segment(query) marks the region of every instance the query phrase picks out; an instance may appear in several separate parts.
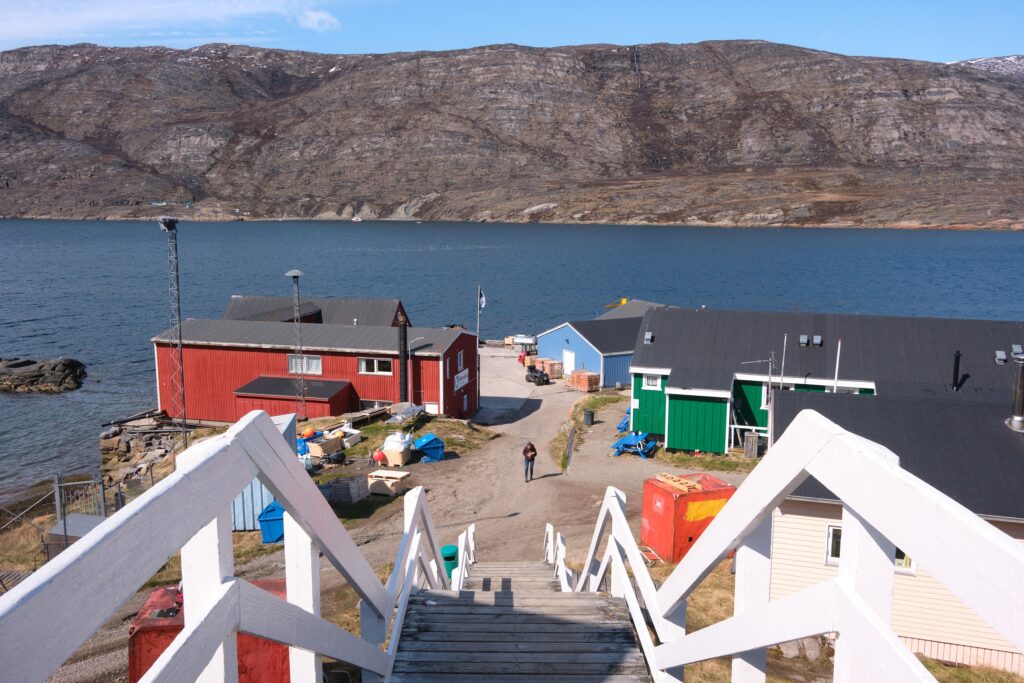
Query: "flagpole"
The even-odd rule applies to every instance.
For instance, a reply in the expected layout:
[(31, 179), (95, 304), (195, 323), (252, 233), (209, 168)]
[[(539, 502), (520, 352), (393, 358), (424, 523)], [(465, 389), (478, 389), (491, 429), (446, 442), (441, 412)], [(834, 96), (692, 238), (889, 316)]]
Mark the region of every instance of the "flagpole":
[(481, 384), (480, 371), (481, 366), (480, 361), (480, 307), (482, 286), (478, 284), (478, 290), (476, 300), (476, 335), (477, 341), (476, 354), (476, 407), (478, 411), (480, 407)]

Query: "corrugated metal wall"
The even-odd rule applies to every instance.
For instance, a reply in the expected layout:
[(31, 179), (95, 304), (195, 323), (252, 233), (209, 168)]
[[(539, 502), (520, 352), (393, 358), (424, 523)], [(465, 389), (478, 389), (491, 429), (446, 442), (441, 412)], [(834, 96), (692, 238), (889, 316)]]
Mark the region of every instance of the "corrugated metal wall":
[(575, 353), (575, 370), (587, 370), (599, 374), (601, 370), (601, 356), (573, 329), (567, 325), (539, 336), (537, 342), (539, 357), (548, 358), (559, 362), (563, 360), (562, 350), (566, 349)]
[[(246, 349), (203, 346), (185, 346), (184, 353), (186, 401), (188, 416), (195, 419), (234, 422), (247, 412), (236, 404), (234, 390), (260, 376), (288, 377), (287, 350)], [(397, 402), (399, 398), (397, 357), (383, 355), (321, 354), (323, 374), (315, 377), (322, 380), (346, 380), (352, 383), (352, 400)], [(417, 389), (423, 402), (437, 402), (437, 359), (413, 358), (414, 396)], [(157, 345), (158, 380), (161, 406), (169, 411), (171, 405), (170, 394), (169, 345)], [(358, 372), (359, 357), (389, 358), (394, 362), (392, 375), (365, 375)], [(475, 345), (463, 341), (473, 335), (462, 335), (460, 339), (468, 354), (475, 353)], [(337, 411), (342, 412), (354, 408), (354, 404)], [(453, 365), (455, 349), (458, 343), (453, 346)], [(472, 368), (475, 374), (475, 355)]]
[(630, 375), (629, 368), (633, 357), (632, 353), (617, 355), (609, 355), (604, 357), (604, 370), (603, 387), (613, 387), (617, 385), (628, 386), (630, 382)]
[[(232, 517), (233, 531), (255, 531), (260, 529), (258, 518), (261, 511), (274, 500), (274, 495), (261, 483), (257, 477), (232, 501)], [(272, 418), (294, 453), (297, 445), (296, 430), (296, 416), (292, 414), (282, 414)]]

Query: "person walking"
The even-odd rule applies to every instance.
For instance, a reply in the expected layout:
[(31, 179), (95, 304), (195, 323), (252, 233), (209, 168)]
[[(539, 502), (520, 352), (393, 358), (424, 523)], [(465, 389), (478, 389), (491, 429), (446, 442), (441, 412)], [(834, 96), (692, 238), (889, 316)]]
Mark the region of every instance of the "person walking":
[(528, 442), (523, 449), (524, 465), (524, 481), (528, 482), (532, 480), (534, 467), (534, 462), (538, 452), (532, 442)]

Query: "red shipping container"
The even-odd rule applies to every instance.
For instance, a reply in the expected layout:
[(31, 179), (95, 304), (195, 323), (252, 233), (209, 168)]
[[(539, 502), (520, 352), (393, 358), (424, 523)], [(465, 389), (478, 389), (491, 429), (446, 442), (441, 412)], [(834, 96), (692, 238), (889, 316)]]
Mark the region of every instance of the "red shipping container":
[(701, 473), (680, 476), (663, 474), (645, 481), (643, 491), (641, 530), (641, 544), (649, 547), (666, 561), (676, 563), (680, 561), (722, 508), (735, 491), (735, 487), (713, 476)]
[[(150, 595), (135, 618), (129, 631), (129, 683), (137, 683), (183, 628), (184, 615), (176, 601), (177, 590), (173, 587), (156, 588)], [(290, 679), (288, 647), (280, 644), (246, 634), (238, 634), (237, 639), (239, 683), (288, 683)], [(254, 585), (282, 598), (286, 597), (285, 579), (253, 580)]]

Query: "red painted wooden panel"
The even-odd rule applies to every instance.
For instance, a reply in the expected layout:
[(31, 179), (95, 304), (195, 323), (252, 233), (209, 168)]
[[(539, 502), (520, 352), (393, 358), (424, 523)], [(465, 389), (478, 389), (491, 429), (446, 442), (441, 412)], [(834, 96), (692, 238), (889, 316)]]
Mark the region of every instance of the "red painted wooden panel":
[[(443, 361), (448, 359), (451, 369), (451, 377), (445, 376), (444, 383), (445, 396), (444, 401), (444, 413), (450, 417), (463, 418), (470, 418), (477, 411), (477, 354), (476, 337), (467, 333), (459, 336), (445, 354)], [(463, 367), (469, 369), (469, 381), (461, 390), (455, 391), (455, 377), (460, 371), (458, 367), (458, 351), (463, 351)], [(469, 395), (468, 409), (463, 411), (463, 395)]]
[[(288, 376), (287, 350), (248, 349), (204, 346), (185, 346), (184, 351), (186, 404), (188, 417), (203, 420), (231, 422), (241, 418), (233, 391), (260, 376)], [(339, 353), (321, 353), (323, 373), (315, 379), (328, 380), (348, 380), (352, 386), (352, 395), (331, 409), (346, 412), (360, 400), (397, 402), (399, 398), (397, 357), (391, 357), (394, 372), (390, 375), (365, 375), (358, 372), (358, 355)], [(412, 363), (413, 392), (417, 402), (438, 402), (437, 359), (414, 357)], [(169, 360), (171, 349), (169, 345), (157, 344), (158, 389), (161, 407), (171, 413)], [(362, 357), (390, 358), (386, 354)]]

